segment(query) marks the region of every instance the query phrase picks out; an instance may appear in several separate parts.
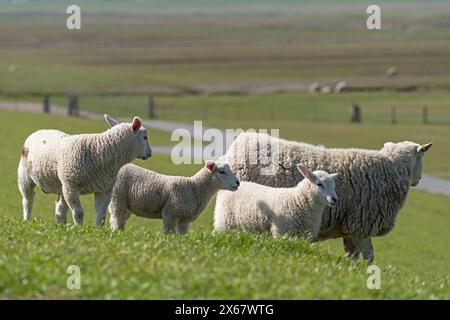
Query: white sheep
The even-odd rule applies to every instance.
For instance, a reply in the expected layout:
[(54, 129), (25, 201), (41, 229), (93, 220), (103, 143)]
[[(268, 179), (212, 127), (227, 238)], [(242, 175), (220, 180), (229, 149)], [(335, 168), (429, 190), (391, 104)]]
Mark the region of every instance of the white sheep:
[(164, 232), (169, 233), (186, 234), (191, 224), (207, 206), (214, 195), (218, 190), (223, 189), (234, 191), (238, 188), (239, 182), (227, 164), (207, 160), (203, 168), (192, 177), (170, 176), (164, 175), (133, 165), (126, 165), (120, 170), (109, 207), (111, 230), (124, 230), (126, 221), (132, 213), (138, 216), (163, 220)]
[(321, 88), (321, 84), (318, 82), (314, 82), (310, 85), (309, 90), (310, 93), (315, 93), (320, 92)]
[(320, 88), (320, 93), (323, 94), (328, 94), (332, 92), (332, 90), (331, 86), (324, 86)]
[(349, 87), (346, 81), (340, 81), (335, 85), (334, 90), (335, 93), (341, 93), (349, 90)]
[(313, 240), (317, 237), (321, 224), (323, 212), (326, 206), (333, 207), (338, 203), (335, 188), (335, 174), (329, 174), (324, 171), (316, 171), (312, 172), (307, 168), (299, 164), (297, 167), (299, 171), (305, 178), (294, 187), (290, 188), (274, 188), (250, 182), (242, 182), (237, 192), (219, 191), (217, 197), (214, 215), (214, 227), (215, 231), (234, 229), (258, 233), (271, 232), (275, 237), (287, 234), (298, 235)]
[(25, 220), (31, 219), (36, 184), (47, 194), (59, 194), (55, 211), (57, 222), (66, 223), (68, 208), (73, 213), (73, 219), (76, 224), (83, 224), (84, 212), (80, 202), (80, 195), (94, 193), (95, 198), (96, 224), (101, 226), (104, 222), (113, 187), (119, 170), (122, 166), (137, 158), (148, 159), (151, 155), (151, 150), (148, 142), (146, 129), (142, 127), (140, 118), (135, 117), (131, 123), (119, 123), (106, 114), (104, 119), (113, 127), (103, 133), (70, 135), (58, 130), (39, 130), (30, 135), (25, 141), (18, 169), (18, 186), (23, 198), (23, 216)]
[[(274, 138), (264, 134), (243, 133), (233, 142), (225, 155), (220, 159), (227, 162), (240, 181), (250, 181), (274, 187), (292, 187), (304, 178), (295, 169), (296, 163), (301, 163), (313, 170), (321, 170), (337, 173), (336, 190), (340, 200), (336, 208), (326, 208), (318, 240), (342, 237), (347, 256), (357, 258), (361, 252), (365, 260), (372, 261), (374, 255), (371, 237), (384, 235), (393, 229), (399, 210), (403, 207), (410, 187), (418, 184), (422, 174), (422, 156), (431, 147), (431, 143), (421, 146), (413, 142), (386, 143), (381, 150), (351, 149), (329, 149), (308, 144)], [(270, 161), (273, 156), (272, 152), (278, 156), (277, 162)], [(264, 171), (270, 172), (273, 167), (275, 171), (268, 175), (260, 174)], [(268, 146), (261, 146), (262, 141)]]

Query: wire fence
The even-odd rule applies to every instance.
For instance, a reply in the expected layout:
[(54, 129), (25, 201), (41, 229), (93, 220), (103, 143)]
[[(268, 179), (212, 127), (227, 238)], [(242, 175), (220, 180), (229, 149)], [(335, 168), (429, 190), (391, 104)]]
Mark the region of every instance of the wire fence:
[(403, 124), (450, 125), (450, 105), (420, 103), (413, 105), (402, 106), (401, 101), (396, 104), (384, 105), (373, 102), (367, 105), (359, 103), (328, 105), (321, 105), (317, 104), (310, 106), (303, 104), (283, 106), (268, 103), (260, 105), (248, 105), (237, 97), (234, 102), (215, 104), (205, 103), (203, 96), (174, 96), (170, 97), (139, 94), (40, 94), (0, 94), (0, 108), (15, 110), (66, 114), (72, 116), (79, 116), (82, 111), (101, 113), (108, 113), (121, 117), (129, 117), (136, 115), (153, 119), (165, 119), (190, 122), (194, 120), (219, 120), (242, 122), (255, 120), (271, 122), (284, 121), (314, 122), (321, 123), (333, 122), (374, 123), (398, 125)]

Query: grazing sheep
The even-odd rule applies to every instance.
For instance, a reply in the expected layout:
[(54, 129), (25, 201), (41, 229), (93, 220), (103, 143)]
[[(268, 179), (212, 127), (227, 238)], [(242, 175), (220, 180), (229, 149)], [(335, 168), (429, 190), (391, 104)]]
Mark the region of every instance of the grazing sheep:
[(341, 93), (347, 91), (348, 91), (349, 87), (346, 81), (340, 81), (335, 85), (334, 90), (335, 93)]
[(84, 212), (80, 202), (80, 195), (94, 193), (95, 199), (96, 221), (97, 225), (102, 225), (106, 216), (106, 212), (111, 196), (111, 194), (119, 169), (136, 158), (148, 159), (151, 155), (151, 150), (147, 140), (147, 130), (141, 126), (141, 120), (136, 116), (131, 123), (120, 123), (105, 114), (105, 120), (113, 127), (103, 133), (91, 134), (69, 135), (59, 130), (39, 130), (30, 135), (25, 141), (18, 169), (18, 185), (23, 198), (23, 215), (25, 220), (30, 220), (34, 198), (34, 191), (36, 184), (47, 194), (59, 194), (55, 211), (57, 222), (66, 223), (68, 208), (72, 211), (74, 223), (82, 225), (84, 218)]
[(227, 165), (209, 160), (201, 170), (191, 177), (167, 176), (130, 164), (123, 167), (119, 173), (109, 208), (110, 214), (110, 222), (112, 230), (123, 230), (131, 212), (138, 216), (163, 220), (164, 232), (168, 233), (187, 234), (190, 225), (207, 206), (214, 195), (218, 190), (223, 189), (236, 191), (240, 183)]
[[(421, 146), (412, 142), (386, 143), (381, 150), (349, 149), (328, 149), (303, 143), (274, 138), (267, 135), (252, 133), (242, 133), (231, 145), (228, 151), (221, 159), (227, 162), (241, 181), (250, 181), (274, 187), (292, 187), (302, 180), (302, 176), (295, 169), (295, 163), (301, 163), (313, 170), (321, 170), (338, 173), (336, 190), (340, 201), (336, 208), (325, 210), (318, 240), (343, 237), (346, 255), (357, 258), (361, 252), (365, 260), (371, 261), (374, 255), (370, 237), (386, 235), (394, 226), (397, 215), (406, 200), (410, 186), (417, 186), (422, 174), (422, 156), (431, 147), (431, 143)], [(262, 170), (270, 172), (272, 153), (277, 153), (278, 159), (271, 174), (261, 174)], [(261, 141), (265, 141), (265, 145), (261, 145)]]
[(393, 66), (391, 67), (389, 67), (386, 72), (387, 76), (392, 78), (393, 77), (397, 76), (398, 72), (398, 71), (397, 67)]
[(299, 171), (305, 179), (292, 188), (274, 188), (250, 182), (242, 182), (237, 192), (219, 191), (214, 212), (214, 227), (215, 231), (234, 229), (253, 232), (271, 232), (275, 237), (289, 233), (301, 236), (311, 240), (316, 238), (320, 229), (323, 212), (326, 206), (335, 207), (337, 200), (335, 189), (335, 174), (329, 174), (323, 171), (316, 171), (312, 172), (304, 166), (296, 165)]
[(322, 88), (321, 86), (320, 93), (323, 94), (328, 94), (332, 92), (332, 88), (329, 86), (323, 86)]
[(321, 88), (321, 86), (319, 82), (314, 82), (310, 85), (309, 90), (309, 92), (312, 93), (316, 93), (320, 92)]

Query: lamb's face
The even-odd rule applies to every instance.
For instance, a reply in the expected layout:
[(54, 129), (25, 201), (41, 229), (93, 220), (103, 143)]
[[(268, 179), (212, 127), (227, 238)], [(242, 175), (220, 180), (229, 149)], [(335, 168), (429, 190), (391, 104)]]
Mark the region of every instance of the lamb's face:
[(336, 194), (335, 181), (337, 174), (330, 174), (324, 171), (320, 171), (320, 170), (312, 172), (307, 168), (299, 163), (297, 167), (300, 172), (306, 179), (306, 183), (311, 184), (311, 188), (315, 201), (317, 201), (322, 205), (330, 207), (335, 207), (337, 203), (338, 199)]
[(236, 176), (231, 170), (228, 164), (225, 164), (208, 160), (204, 166), (212, 173), (213, 179), (213, 183), (220, 189), (235, 191), (239, 188), (240, 183)]
[(137, 158), (141, 159), (146, 160), (151, 157), (152, 153), (152, 151), (148, 142), (148, 134), (147, 130), (143, 127), (142, 127), (138, 130), (139, 131), (135, 133), (137, 136), (135, 140)]
[[(141, 159), (145, 160), (151, 157), (152, 151), (149, 145), (148, 140), (148, 134), (146, 129), (142, 125), (142, 120), (138, 117), (134, 117), (133, 121), (129, 124), (122, 124), (122, 126), (131, 126), (133, 137), (131, 141), (134, 156)], [(117, 125), (121, 123), (110, 116), (105, 114), (104, 116), (106, 121), (111, 127), (115, 127)]]
[(131, 128), (133, 132), (133, 150), (136, 158), (143, 159), (141, 160), (146, 160), (151, 157), (151, 149), (148, 143), (148, 134), (146, 129), (142, 125), (141, 119), (135, 116), (131, 124)]
[(329, 174), (324, 171), (314, 171), (313, 173), (317, 178), (315, 182), (313, 187), (316, 188), (318, 199), (323, 205), (330, 207), (335, 207), (337, 204), (337, 199), (335, 181), (336, 174)]

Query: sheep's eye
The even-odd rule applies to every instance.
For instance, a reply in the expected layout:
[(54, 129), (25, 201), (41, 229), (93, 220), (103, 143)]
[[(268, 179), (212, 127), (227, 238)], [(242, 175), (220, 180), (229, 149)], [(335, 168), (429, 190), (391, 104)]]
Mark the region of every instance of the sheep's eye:
[(147, 140), (147, 137), (144, 137), (144, 140)]
[(224, 174), (225, 174), (225, 171), (219, 171), (219, 173)]
[(321, 183), (319, 183), (317, 184), (319, 188), (323, 189), (324, 187), (325, 186)]

